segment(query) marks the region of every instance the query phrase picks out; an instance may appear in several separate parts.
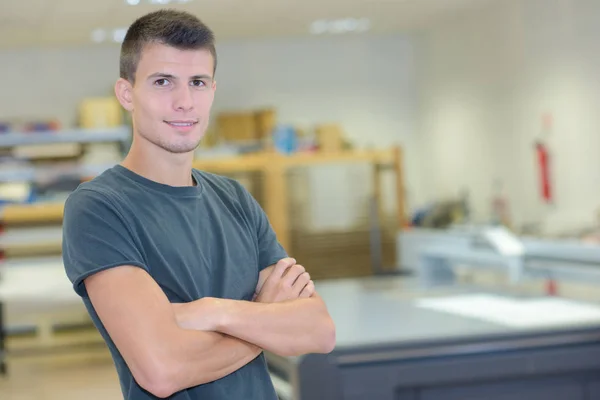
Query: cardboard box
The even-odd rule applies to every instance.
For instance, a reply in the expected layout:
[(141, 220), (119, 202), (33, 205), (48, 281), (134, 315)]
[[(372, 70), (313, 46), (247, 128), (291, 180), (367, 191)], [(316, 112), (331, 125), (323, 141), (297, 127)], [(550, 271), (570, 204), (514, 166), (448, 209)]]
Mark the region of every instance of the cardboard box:
[(217, 128), (219, 137), (223, 140), (230, 142), (234, 142), (255, 141), (264, 139), (270, 137), (275, 127), (276, 121), (276, 111), (273, 109), (263, 109), (261, 110), (242, 112), (232, 112), (220, 113), (217, 117)]
[(275, 128), (276, 124), (276, 111), (273, 109), (265, 109), (256, 111), (255, 115), (257, 127), (257, 134), (260, 139), (267, 138), (271, 136)]
[(82, 101), (79, 108), (79, 124), (81, 128), (87, 129), (110, 128), (118, 127), (124, 125), (122, 108), (117, 99), (113, 97), (100, 97), (98, 98), (87, 98)]
[(324, 152), (338, 152), (343, 150), (344, 144), (344, 137), (342, 129), (339, 125), (335, 124), (324, 124), (316, 127), (315, 130), (317, 143), (319, 151)]
[(254, 113), (249, 112), (247, 113), (222, 113), (218, 115), (217, 119), (218, 133), (221, 139), (229, 142), (252, 141), (258, 139), (258, 136), (255, 117)]

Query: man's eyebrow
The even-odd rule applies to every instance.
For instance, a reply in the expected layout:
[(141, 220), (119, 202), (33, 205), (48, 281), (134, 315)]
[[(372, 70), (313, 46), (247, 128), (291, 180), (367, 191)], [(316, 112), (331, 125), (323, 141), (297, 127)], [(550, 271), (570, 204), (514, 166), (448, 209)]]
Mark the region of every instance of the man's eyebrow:
[[(153, 74), (152, 74), (147, 78), (161, 78), (174, 79), (178, 79), (178, 78), (171, 74), (158, 72)], [(195, 75), (191, 77), (190, 76), (190, 80), (207, 79), (212, 79), (212, 76), (204, 74), (199, 74), (201, 75)]]
[(207, 79), (212, 79), (212, 76), (204, 74), (200, 74), (202, 75), (195, 75), (189, 78), (192, 80)]
[(163, 78), (176, 79), (176, 77), (174, 75), (166, 73), (157, 72), (150, 75), (148, 78)]

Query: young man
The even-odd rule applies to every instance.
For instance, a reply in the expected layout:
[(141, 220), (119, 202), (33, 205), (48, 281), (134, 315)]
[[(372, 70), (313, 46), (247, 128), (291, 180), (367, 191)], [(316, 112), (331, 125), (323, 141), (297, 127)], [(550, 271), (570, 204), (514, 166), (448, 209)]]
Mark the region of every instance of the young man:
[(121, 49), (121, 77), (115, 85), (115, 93), (123, 107), (132, 115), (134, 136), (132, 146), (124, 161), (89, 182), (83, 184), (68, 197), (64, 212), (63, 258), (67, 274), (109, 347), (117, 369), (124, 398), (137, 400), (155, 398), (214, 400), (273, 400), (277, 398), (267, 370), (263, 349), (281, 355), (331, 352), (335, 341), (334, 325), (308, 274), (280, 246), (264, 212), (248, 192), (237, 181), (192, 169), (193, 153), (206, 129), (216, 86), (214, 79), (216, 56), (211, 31), (191, 14), (173, 11), (159, 11), (141, 17), (129, 29)]

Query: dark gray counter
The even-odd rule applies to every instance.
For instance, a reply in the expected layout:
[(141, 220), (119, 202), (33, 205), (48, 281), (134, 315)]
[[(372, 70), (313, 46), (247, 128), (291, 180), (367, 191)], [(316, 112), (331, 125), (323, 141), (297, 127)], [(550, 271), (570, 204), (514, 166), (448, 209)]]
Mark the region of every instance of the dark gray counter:
[(458, 287), (438, 289), (434, 292), (420, 289), (411, 281), (401, 278), (371, 278), (320, 283), (317, 289), (326, 302), (336, 323), (337, 344), (333, 354), (284, 358), (268, 354), (269, 364), (273, 375), (288, 383), (292, 400), (351, 400), (366, 399), (389, 400), (463, 400), (472, 399), (501, 400), (569, 400), (600, 399), (600, 318), (583, 323), (543, 327), (516, 328), (506, 325), (418, 307), (414, 302), (420, 298), (473, 292), (475, 288)]

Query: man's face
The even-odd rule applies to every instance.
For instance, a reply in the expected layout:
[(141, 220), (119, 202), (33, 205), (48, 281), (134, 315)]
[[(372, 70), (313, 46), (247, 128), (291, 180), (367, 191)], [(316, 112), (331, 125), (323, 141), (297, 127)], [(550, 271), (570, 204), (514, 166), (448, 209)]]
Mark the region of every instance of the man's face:
[(130, 103), (126, 101), (125, 107), (131, 111), (135, 129), (144, 141), (149, 142), (171, 153), (186, 153), (196, 149), (208, 126), (210, 110), (213, 102), (216, 85), (213, 79), (213, 58), (209, 50), (181, 50), (161, 44), (150, 44), (145, 47), (137, 67), (135, 83), (132, 88), (128, 83), (122, 82), (123, 87), (128, 85)]

